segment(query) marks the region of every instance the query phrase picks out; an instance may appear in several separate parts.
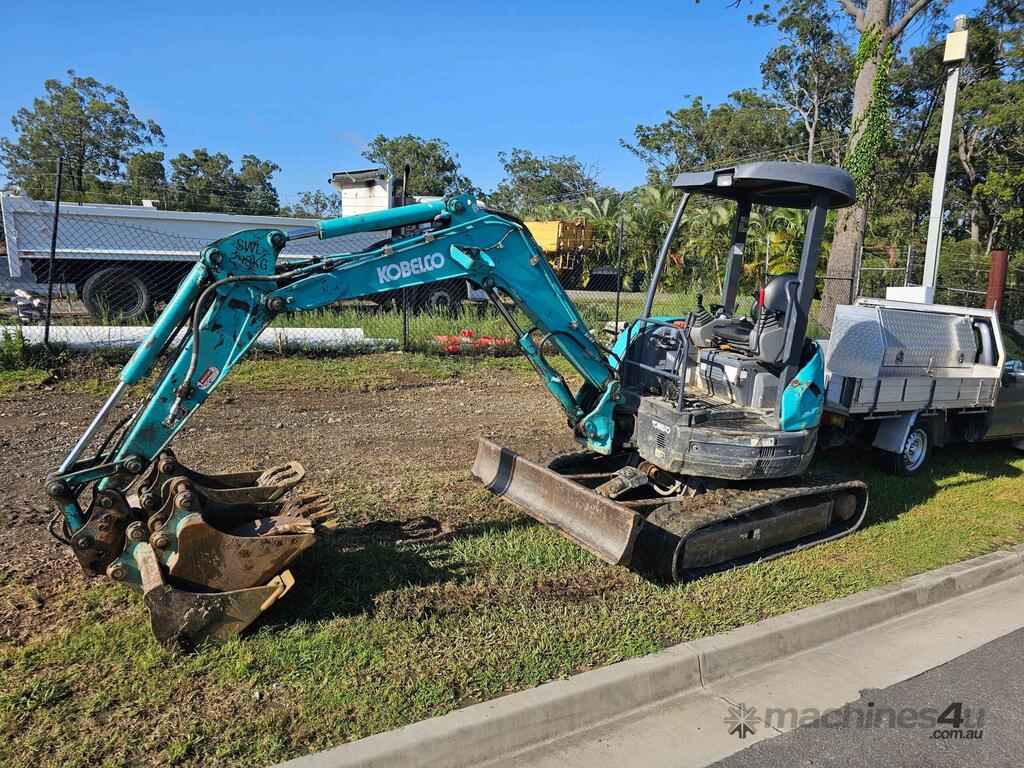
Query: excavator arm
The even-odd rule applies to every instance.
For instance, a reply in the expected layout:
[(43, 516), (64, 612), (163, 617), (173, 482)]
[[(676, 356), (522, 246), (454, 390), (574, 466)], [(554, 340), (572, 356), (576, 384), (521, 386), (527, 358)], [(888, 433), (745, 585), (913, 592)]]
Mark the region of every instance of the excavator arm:
[[(524, 225), (514, 218), (482, 209), (471, 194), (385, 211), (319, 222), (315, 228), (288, 232), (258, 229), (235, 233), (207, 246), (121, 374), (113, 394), (57, 471), (47, 478), (47, 490), (65, 519), (64, 535), (88, 573), (105, 573), (144, 592), (156, 633), (165, 644), (185, 647), (238, 632), (291, 586), (285, 565), (312, 543), (318, 522), (329, 516), (329, 504), (316, 497), (281, 498), (302, 478), (303, 470), (295, 462), (260, 473), (205, 475), (179, 464), (167, 446), (273, 320), (281, 313), (320, 308), (342, 301), (446, 280), (465, 279), (485, 291), (510, 325), (521, 349), (564, 411), (578, 441), (590, 451), (608, 455), (616, 443), (614, 410), (621, 397), (615, 367), (595, 340)], [(427, 225), (412, 235), (364, 251), (295, 262), (280, 258), (290, 240), (314, 236), (324, 239), (354, 233), (392, 229), (412, 225)], [(162, 366), (139, 410), (116, 426), (94, 456), (81, 458), (129, 388), (151, 377)], [(583, 386), (575, 394), (544, 356), (549, 344), (582, 376)], [(501, 298), (507, 297), (531, 325), (523, 328)], [(80, 502), (87, 487), (94, 491), (87, 509)]]

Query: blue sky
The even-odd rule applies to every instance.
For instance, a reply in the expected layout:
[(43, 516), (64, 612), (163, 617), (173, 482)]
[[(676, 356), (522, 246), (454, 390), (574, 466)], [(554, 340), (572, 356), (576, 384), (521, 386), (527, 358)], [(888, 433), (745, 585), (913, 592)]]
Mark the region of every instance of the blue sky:
[[(411, 133), (448, 140), (472, 180), (486, 190), (502, 178), (496, 152), (518, 146), (543, 154), (572, 154), (601, 168), (601, 181), (620, 189), (642, 182), (644, 166), (618, 144), (640, 122), (658, 122), (666, 109), (679, 107), (688, 93), (719, 101), (731, 91), (760, 83), (759, 62), (776, 41), (773, 29), (754, 29), (745, 20), (747, 10), (728, 7), (727, 0), (613, 3), (557, 2), (474, 3), (376, 2), (314, 3), (250, 2), (160, 3), (50, 2), (11, 3), (4, 11), (5, 64), (0, 70), (0, 135), (13, 135), (7, 117), (42, 92), (42, 82), (71, 68), (123, 89), (136, 113), (163, 126), (168, 155), (202, 146), (237, 158), (247, 151), (283, 166), (275, 181), (285, 203), (300, 190), (323, 188), (331, 171), (365, 166), (359, 152), (373, 135)], [(964, 12), (977, 4), (969, 0), (952, 0), (951, 11)]]

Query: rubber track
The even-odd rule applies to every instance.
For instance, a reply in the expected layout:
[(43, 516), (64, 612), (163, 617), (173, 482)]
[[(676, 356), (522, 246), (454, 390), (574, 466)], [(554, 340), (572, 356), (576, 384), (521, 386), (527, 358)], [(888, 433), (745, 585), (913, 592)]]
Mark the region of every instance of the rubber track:
[[(681, 582), (750, 562), (770, 559), (847, 535), (857, 529), (863, 520), (867, 506), (867, 486), (862, 482), (830, 473), (810, 472), (783, 485), (761, 483), (717, 489), (690, 498), (676, 500), (655, 509), (647, 516), (647, 545), (642, 548), (640, 566), (673, 581)], [(767, 506), (791, 499), (819, 495), (833, 495), (842, 492), (854, 493), (858, 500), (858, 509), (848, 521), (838, 521), (819, 533), (743, 557), (700, 569), (678, 569), (676, 561), (688, 538), (695, 532), (722, 521), (739, 518)]]

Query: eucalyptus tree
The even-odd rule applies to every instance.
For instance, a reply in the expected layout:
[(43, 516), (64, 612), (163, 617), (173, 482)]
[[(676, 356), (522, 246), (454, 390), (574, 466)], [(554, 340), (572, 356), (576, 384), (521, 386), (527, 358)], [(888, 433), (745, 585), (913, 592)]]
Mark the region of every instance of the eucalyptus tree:
[(164, 143), (163, 131), (154, 121), (144, 119), (133, 112), (123, 91), (93, 78), (80, 76), (73, 69), (67, 71), (67, 80), (49, 79), (43, 83), (44, 95), (34, 99), (30, 107), (21, 107), (11, 118), (15, 139), (0, 138), (0, 159), (9, 181), (20, 185), (32, 196), (52, 198), (58, 155), (64, 158), (64, 191), (69, 197), (81, 199), (89, 189), (123, 179), (131, 156), (144, 148)]
[(362, 155), (365, 159), (385, 167), (396, 180), (396, 191), (401, 192), (401, 182), (406, 164), (410, 167), (408, 195), (436, 196), (475, 191), (475, 187), (467, 176), (463, 174), (457, 154), (453, 152), (445, 140), (438, 138), (427, 139), (411, 134), (390, 137), (380, 134), (370, 141)]
[(782, 109), (795, 116), (800, 122), (805, 133), (805, 158), (809, 163), (820, 159), (839, 164), (843, 153), (843, 138), (849, 127), (852, 93), (849, 75), (853, 67), (853, 52), (844, 35), (845, 16), (827, 0), (792, 0), (774, 10), (769, 6), (750, 18), (758, 26), (774, 26), (782, 39), (781, 43), (770, 51), (761, 65), (764, 87), (769, 97)]
[(890, 129), (890, 77), (900, 38), (910, 22), (931, 6), (934, 0), (835, 0), (851, 21), (859, 37), (853, 68), (854, 80), (850, 128), (844, 165), (857, 183), (858, 199), (853, 206), (841, 210), (836, 218), (835, 231), (826, 275), (828, 288), (823, 294), (819, 311), (819, 322), (826, 327), (830, 326), (836, 304), (852, 302), (859, 254), (867, 229), (868, 204), (876, 185), (876, 171), (889, 144)]

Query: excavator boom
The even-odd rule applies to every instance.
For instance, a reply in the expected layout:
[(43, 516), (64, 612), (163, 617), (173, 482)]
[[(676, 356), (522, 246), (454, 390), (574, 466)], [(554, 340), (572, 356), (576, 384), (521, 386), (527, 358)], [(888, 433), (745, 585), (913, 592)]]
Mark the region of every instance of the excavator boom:
[[(113, 394), (57, 471), (47, 478), (47, 490), (64, 515), (66, 537), (87, 572), (108, 575), (145, 593), (157, 635), (168, 645), (189, 646), (239, 631), (291, 586), (284, 567), (312, 543), (315, 530), (331, 515), (330, 503), (317, 497), (284, 498), (305, 472), (295, 463), (261, 472), (219, 476), (202, 474), (181, 465), (167, 447), (275, 317), (283, 313), (317, 308), (386, 291), (463, 278), (486, 291), (512, 328), (518, 344), (564, 412), (580, 444), (592, 452), (610, 454), (616, 438), (613, 411), (620, 398), (616, 373), (523, 224), (510, 217), (481, 209), (474, 196), (466, 195), (392, 210), (319, 222), (315, 228), (289, 232), (260, 229), (239, 232), (208, 245), (123, 371)], [(321, 238), (419, 225), (414, 233), (361, 252), (338, 254), (298, 263), (279, 258), (290, 240), (313, 236)], [(127, 390), (153, 374), (163, 366), (144, 402), (127, 422), (116, 426), (94, 457), (81, 458)], [(581, 374), (584, 384), (576, 394), (544, 357), (549, 344)], [(508, 298), (532, 326), (522, 328), (503, 300)], [(93, 487), (92, 502), (84, 510), (80, 502), (86, 487)]]

